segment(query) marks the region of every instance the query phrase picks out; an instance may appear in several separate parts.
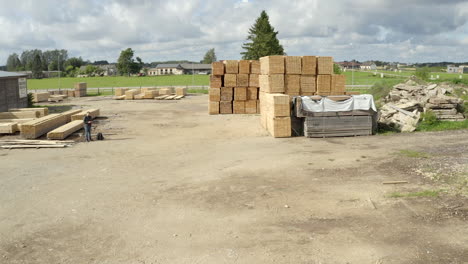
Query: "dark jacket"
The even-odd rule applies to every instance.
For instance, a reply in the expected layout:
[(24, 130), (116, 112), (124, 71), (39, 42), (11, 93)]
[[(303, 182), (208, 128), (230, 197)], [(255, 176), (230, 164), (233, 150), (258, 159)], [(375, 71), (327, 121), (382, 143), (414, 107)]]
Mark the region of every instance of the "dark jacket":
[(92, 117), (90, 116), (85, 116), (83, 120), (83, 123), (89, 127), (91, 126)]

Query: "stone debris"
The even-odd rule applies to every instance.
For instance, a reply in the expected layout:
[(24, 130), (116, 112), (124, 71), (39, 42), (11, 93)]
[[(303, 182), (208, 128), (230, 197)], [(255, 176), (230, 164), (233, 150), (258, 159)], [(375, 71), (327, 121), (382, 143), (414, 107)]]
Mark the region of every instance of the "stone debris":
[(427, 84), (413, 76), (407, 82), (395, 85), (388, 95), (382, 100), (385, 104), (380, 108), (379, 124), (392, 127), (403, 132), (411, 132), (415, 130), (422, 114), (429, 110), (435, 114), (438, 120), (449, 121), (462, 121), (466, 118), (460, 111), (462, 108), (463, 100), (454, 96), (454, 89), (450, 86), (446, 84)]

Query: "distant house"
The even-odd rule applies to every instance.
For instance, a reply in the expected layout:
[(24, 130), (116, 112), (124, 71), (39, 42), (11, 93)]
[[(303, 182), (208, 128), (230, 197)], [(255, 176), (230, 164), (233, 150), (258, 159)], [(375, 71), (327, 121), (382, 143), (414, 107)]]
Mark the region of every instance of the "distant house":
[(337, 64), (343, 69), (359, 69), (361, 65), (361, 63), (357, 62), (349, 61), (346, 61), (342, 62), (336, 62), (336, 64)]
[(376, 70), (377, 68), (376, 64), (372, 62), (364, 62), (364, 63), (360, 65), (360, 69), (363, 70)]
[(459, 68), (459, 73), (464, 74), (464, 73), (468, 73), (468, 65), (461, 65)]
[(115, 64), (109, 64), (107, 65), (97, 65), (97, 67), (103, 70), (102, 76), (113, 76), (118, 74), (117, 68)]
[(454, 66), (456, 65), (448, 65), (447, 68), (447, 73), (460, 73), (458, 74), (468, 73), (468, 65)]
[(458, 73), (459, 69), (459, 67), (452, 65), (447, 65), (447, 73)]
[(210, 74), (211, 72), (211, 64), (159, 64), (154, 68), (152, 68), (148, 69), (148, 76), (167, 75), (171, 75), (194, 74)]
[(0, 112), (8, 111), (11, 108), (22, 108), (27, 107), (28, 102), (27, 93), (27, 81), (26, 79), (27, 75), (22, 73), (8, 72), (4, 71), (0, 71)]

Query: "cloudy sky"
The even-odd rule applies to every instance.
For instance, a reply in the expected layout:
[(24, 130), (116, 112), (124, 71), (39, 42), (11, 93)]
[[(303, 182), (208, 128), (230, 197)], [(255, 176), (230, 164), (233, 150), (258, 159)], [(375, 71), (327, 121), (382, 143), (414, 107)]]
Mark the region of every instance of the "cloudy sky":
[(240, 59), (241, 46), (247, 36), (248, 30), (262, 10), (267, 10), (272, 24), (279, 32), (278, 36), (288, 55), (322, 55), (332, 56), (338, 61), (355, 59), (360, 60), (378, 60), (407, 62), (468, 61), (468, 0), (342, 0), (223, 0), (78, 0), (0, 0), (0, 65), (6, 64), (7, 56), (14, 52), (20, 53), (26, 49), (68, 49), (70, 56), (81, 56), (85, 59), (116, 61), (121, 50), (130, 47), (146, 62), (184, 59), (200, 61), (208, 48), (215, 48), (218, 59)]

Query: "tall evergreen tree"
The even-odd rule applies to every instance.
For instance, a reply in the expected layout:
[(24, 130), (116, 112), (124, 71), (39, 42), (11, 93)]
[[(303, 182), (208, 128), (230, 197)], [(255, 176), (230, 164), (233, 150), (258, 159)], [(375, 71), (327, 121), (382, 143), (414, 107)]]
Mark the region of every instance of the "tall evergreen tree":
[(247, 42), (243, 44), (242, 48), (246, 51), (241, 52), (243, 59), (250, 60), (257, 60), (262, 57), (272, 55), (285, 55), (284, 49), (280, 43), (277, 37), (278, 31), (275, 31), (274, 27), (269, 23), (269, 17), (265, 11), (262, 11), (260, 17), (258, 17), (255, 23), (249, 30), (249, 34), (247, 38)]
[(8, 71), (16, 71), (20, 70), (22, 65), (21, 64), (18, 54), (14, 53), (10, 55), (9, 55), (6, 66)]
[(38, 54), (36, 54), (31, 64), (32, 76), (34, 78), (38, 79), (42, 78), (42, 65), (41, 56)]
[(206, 53), (203, 60), (200, 62), (206, 64), (211, 64), (213, 62), (217, 61), (217, 58), (215, 53), (215, 49), (213, 48), (211, 49), (209, 49)]

